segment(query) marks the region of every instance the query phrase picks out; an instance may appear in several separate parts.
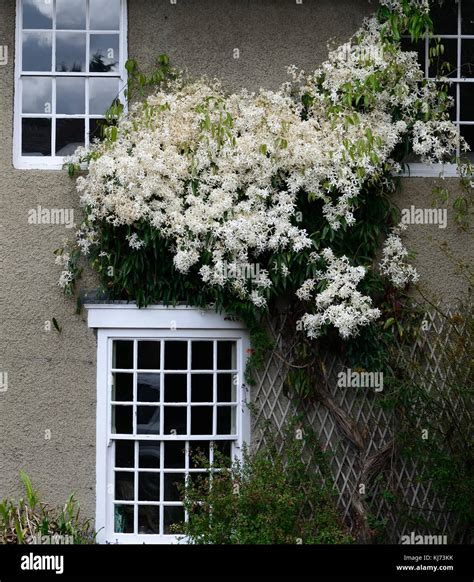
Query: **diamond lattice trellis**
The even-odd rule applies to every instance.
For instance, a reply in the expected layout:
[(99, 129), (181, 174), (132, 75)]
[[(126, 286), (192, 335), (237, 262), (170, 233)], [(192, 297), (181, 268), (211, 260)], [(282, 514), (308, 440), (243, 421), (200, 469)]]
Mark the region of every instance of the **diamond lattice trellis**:
[[(265, 445), (265, 434), (261, 429), (262, 421), (270, 422), (281, 436), (286, 425), (294, 416), (303, 414), (306, 424), (312, 427), (323, 449), (330, 453), (330, 467), (340, 509), (349, 530), (360, 538), (360, 521), (357, 509), (361, 497), (358, 493), (359, 485), (364, 482), (367, 468), (378, 452), (388, 458), (390, 486), (400, 500), (404, 513), (390, 505), (382, 492), (382, 485), (375, 480), (366, 494), (370, 499), (371, 516), (384, 523), (389, 542), (399, 543), (401, 535), (410, 534), (415, 526), (407, 526), (409, 516), (417, 516), (417, 533), (445, 534), (451, 542), (469, 541), (462, 538), (455, 521), (445, 507), (445, 502), (433, 493), (430, 483), (421, 483), (418, 477), (422, 468), (411, 462), (398, 459), (393, 450), (393, 436), (395, 428), (395, 417), (377, 405), (377, 395), (373, 389), (357, 389), (337, 386), (337, 374), (343, 367), (342, 362), (328, 352), (323, 357), (331, 400), (354, 422), (363, 438), (363, 447), (355, 446), (336, 422), (334, 415), (324, 402), (306, 403), (303, 409), (284, 395), (284, 382), (289, 369), (288, 363), (291, 359), (291, 347), (286, 347), (281, 331), (285, 321), (279, 321), (277, 326), (270, 329), (278, 347), (267, 359), (265, 367), (256, 373), (256, 383), (252, 390), (252, 399), (254, 411), (253, 426), (253, 446), (257, 449)], [(457, 320), (454, 312), (434, 310), (426, 313), (424, 320), (426, 332), (421, 334), (404, 357), (419, 362), (419, 369), (427, 380), (441, 387), (447, 386), (447, 379), (455, 374), (457, 363), (448, 355), (450, 346), (466, 332), (464, 319)], [(420, 530), (420, 517), (426, 518), (437, 532)], [(468, 356), (469, 341), (458, 346), (459, 360)], [(407, 366), (407, 374), (410, 379), (415, 372)], [(451, 402), (455, 408), (460, 402)]]

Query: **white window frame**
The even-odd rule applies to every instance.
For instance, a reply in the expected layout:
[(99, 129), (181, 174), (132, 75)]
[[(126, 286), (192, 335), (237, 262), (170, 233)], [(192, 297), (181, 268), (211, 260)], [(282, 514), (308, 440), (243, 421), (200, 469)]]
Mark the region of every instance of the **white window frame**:
[[(107, 78), (114, 78), (119, 77), (120, 93), (119, 97), (126, 106), (122, 89), (126, 87), (127, 81), (127, 75), (125, 64), (128, 58), (127, 51), (128, 40), (127, 33), (127, 0), (121, 0), (121, 9), (119, 39), (120, 56), (119, 63), (119, 71), (112, 73), (59, 73), (54, 70), (54, 34), (56, 30), (54, 18), (51, 31), (53, 35), (53, 57), (52, 70), (49, 75), (42, 72), (23, 74), (22, 69), (22, 23), (23, 19), (22, 8), (22, 0), (16, 0), (15, 66), (14, 124), (13, 139), (13, 168), (18, 169), (30, 169), (63, 170), (65, 156), (56, 156), (53, 150), (50, 156), (23, 156), (21, 150), (22, 126), (22, 105), (21, 76), (47, 76), (52, 78), (65, 77), (82, 77), (88, 80), (92, 77)], [(86, 110), (85, 114), (86, 128), (86, 135), (89, 136), (89, 119), (100, 117), (95, 115), (89, 117), (88, 108), (87, 82), (86, 84)], [(86, 46), (86, 61), (88, 61), (89, 51), (89, 42)], [(84, 118), (84, 115), (72, 116), (67, 117), (73, 119), (77, 117)], [(56, 5), (56, 0), (51, 0), (54, 10)], [(57, 118), (54, 111), (51, 115), (51, 119)], [(102, 31), (92, 31), (98, 34)], [(29, 116), (35, 118), (34, 113)], [(88, 37), (91, 32), (86, 32)]]
[[(198, 339), (235, 340), (237, 344), (237, 368), (240, 382), (237, 386), (236, 429), (237, 438), (234, 442), (234, 457), (241, 458), (244, 444), (250, 442), (250, 417), (248, 388), (243, 381), (243, 375), (250, 346), (249, 332), (240, 321), (218, 314), (213, 311), (184, 306), (174, 307), (167, 307), (159, 305), (138, 309), (134, 304), (85, 304), (88, 314), (88, 326), (97, 330), (97, 422), (96, 445), (96, 527), (98, 543), (124, 543), (128, 544), (141, 543), (169, 544), (183, 542), (182, 536), (173, 535), (114, 533), (113, 498), (113, 480), (114, 461), (112, 457), (111, 410), (110, 400), (112, 379), (109, 373), (112, 354), (112, 339)], [(174, 441), (173, 435), (166, 435), (166, 441)], [(161, 442), (165, 439), (152, 438)], [(175, 440), (182, 440), (179, 434)], [(202, 437), (198, 440), (208, 440)]]
[[(436, 29), (434, 32), (435, 37), (439, 36), (442, 39), (448, 39), (457, 40), (457, 76), (451, 78), (456, 87), (456, 120), (454, 121), (459, 131), (460, 125), (474, 125), (474, 120), (470, 121), (460, 121), (460, 87), (461, 83), (474, 83), (474, 78), (461, 77), (459, 66), (461, 59), (462, 39), (474, 39), (474, 35), (462, 34), (462, 4), (463, 0), (456, 0), (458, 7), (458, 12), (457, 33), (453, 35), (443, 34), (436, 34)], [(401, 175), (404, 177), (459, 177), (459, 170), (457, 164), (435, 164), (431, 165), (422, 163), (410, 163), (408, 166), (408, 171), (404, 171)], [(425, 62), (425, 78), (429, 79), (429, 45), (430, 40), (427, 36), (424, 40)], [(458, 148), (457, 156), (460, 153)]]

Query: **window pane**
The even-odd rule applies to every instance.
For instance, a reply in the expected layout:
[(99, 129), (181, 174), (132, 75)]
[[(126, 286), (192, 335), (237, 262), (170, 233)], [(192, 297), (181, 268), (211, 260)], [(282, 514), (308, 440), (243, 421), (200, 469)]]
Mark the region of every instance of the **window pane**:
[(219, 441), (214, 441), (213, 451), (214, 449), (214, 460), (213, 464), (217, 466), (228, 466), (231, 460), (232, 441)]
[(474, 40), (468, 39), (463, 39), (461, 49), (461, 77), (474, 77)]
[(134, 467), (134, 442), (128, 441), (115, 441), (115, 467)]
[(125, 472), (115, 471), (115, 499), (118, 500), (128, 501), (134, 499), (134, 472)]
[(164, 442), (164, 468), (180, 468), (185, 467), (185, 442)]
[(120, 0), (90, 0), (90, 28), (94, 30), (119, 30), (120, 26)]
[(430, 15), (433, 21), (435, 34), (441, 35), (444, 34), (457, 34), (458, 28), (458, 2), (446, 1), (441, 7), (437, 2), (433, 2), (430, 8)]
[(119, 67), (119, 35), (105, 34), (90, 34), (90, 59), (89, 68), (90, 72), (110, 72), (117, 71)]
[(184, 511), (183, 507), (179, 506), (164, 506), (164, 534), (175, 534), (180, 532), (178, 524), (184, 522)]
[(126, 401), (130, 402), (133, 401), (133, 374), (129, 373), (113, 373), (112, 378), (113, 383), (112, 388), (112, 401)]
[(51, 71), (52, 67), (52, 46), (51, 33), (45, 32), (24, 33), (22, 40), (22, 71)]
[(474, 35), (474, 3), (471, 1), (466, 1), (462, 3), (461, 9), (462, 27), (462, 34)]
[(474, 83), (460, 83), (460, 119), (464, 121), (474, 121)]
[(193, 341), (192, 344), (192, 369), (197, 370), (195, 369), (208, 370), (213, 369), (214, 366), (213, 361), (213, 341)]
[(219, 406), (217, 409), (217, 434), (235, 434), (235, 407), (226, 407)]
[(164, 402), (187, 402), (187, 378), (185, 374), (165, 374), (165, 395)]
[(443, 76), (456, 77), (458, 69), (457, 46), (458, 41), (454, 39), (446, 39), (441, 39), (441, 43), (444, 47), (444, 53), (437, 57), (432, 57), (429, 68), (429, 77)]
[(186, 424), (187, 420), (187, 409), (184, 407), (177, 407), (165, 406), (164, 409), (164, 434), (185, 434), (187, 428)]
[(27, 77), (22, 79), (22, 109), (23, 113), (35, 113), (52, 114), (52, 83), (51, 78), (41, 77)]
[(85, 80), (80, 78), (70, 78), (57, 78), (56, 85), (56, 112), (59, 114), (69, 114), (76, 115), (85, 113)]
[(160, 341), (138, 341), (138, 369), (160, 369)]
[(51, 156), (51, 119), (22, 119), (22, 155), (29, 156)]
[(160, 411), (159, 407), (149, 406), (137, 406), (137, 434), (160, 434)]
[(140, 402), (160, 402), (160, 374), (149, 374), (139, 373), (137, 380), (137, 400)]
[(138, 534), (160, 534), (160, 517), (159, 506), (150, 506), (147, 505), (143, 506), (138, 506)]
[(206, 467), (206, 469), (210, 459), (210, 441), (190, 441), (190, 451), (189, 466), (191, 469), (196, 468), (201, 468)]
[(160, 468), (160, 443), (143, 441), (139, 443), (139, 468)]
[(133, 341), (125, 340), (115, 340), (113, 343), (113, 358), (112, 367), (119, 369), (133, 369)]
[(184, 486), (185, 480), (184, 473), (165, 473), (164, 478), (164, 501), (180, 501), (182, 498), (182, 489)]
[(187, 369), (187, 342), (183, 341), (167, 341), (165, 344), (165, 369), (170, 370)]
[(119, 79), (103, 79), (91, 78), (89, 82), (89, 113), (93, 115), (104, 115), (113, 102), (118, 97), (119, 89)]
[(236, 385), (237, 375), (231, 374), (218, 374), (217, 379), (217, 402), (232, 402), (236, 400)]
[(139, 472), (138, 479), (139, 483), (138, 492), (138, 501), (160, 501), (160, 472)]
[(83, 146), (85, 143), (85, 123), (84, 119), (56, 119), (56, 156), (65, 156), (72, 155), (79, 146)]
[(219, 341), (217, 345), (217, 369), (222, 370), (229, 370), (236, 369), (236, 341)]
[(58, 32), (56, 35), (56, 71), (61, 72), (84, 72), (86, 63), (86, 35), (83, 33), (78, 33)]
[(133, 434), (133, 406), (115, 405), (112, 408), (112, 433), (117, 434)]
[(125, 505), (115, 504), (114, 509), (114, 533), (133, 533), (134, 529), (134, 509), (133, 505)]
[(56, 29), (86, 29), (86, 4), (85, 0), (56, 0)]
[(194, 406), (191, 410), (191, 435), (211, 435), (213, 432), (212, 428), (213, 426), (213, 406)]
[(52, 29), (52, 8), (53, 4), (51, 0), (23, 0), (23, 29)]
[(104, 124), (104, 121), (100, 119), (90, 119), (89, 124), (89, 140), (91, 143), (98, 140), (102, 141), (103, 138), (101, 129)]
[(213, 402), (213, 374), (193, 374), (191, 377), (191, 402)]
[(464, 137), (467, 142), (470, 146), (470, 152), (463, 152), (463, 156), (468, 158), (472, 161), (474, 161), (474, 125), (460, 125), (460, 133), (462, 137)]

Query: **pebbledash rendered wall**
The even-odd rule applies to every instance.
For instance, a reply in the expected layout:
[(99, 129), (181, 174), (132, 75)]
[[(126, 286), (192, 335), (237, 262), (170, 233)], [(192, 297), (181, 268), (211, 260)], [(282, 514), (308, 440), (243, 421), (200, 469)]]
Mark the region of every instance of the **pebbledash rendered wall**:
[[(25, 469), (48, 502), (61, 504), (71, 491), (75, 491), (86, 516), (93, 516), (95, 509), (95, 415), (96, 343), (94, 333), (88, 329), (84, 317), (74, 316), (74, 303), (63, 298), (56, 283), (57, 271), (52, 253), (72, 232), (63, 226), (28, 225), (28, 211), (40, 205), (45, 208), (74, 208), (77, 218), (79, 213), (73, 182), (61, 171), (19, 171), (12, 167), (13, 102), (14, 92), (15, 0), (0, 0), (0, 46), (8, 46), (8, 63), (0, 68), (0, 373), (8, 373), (8, 389), (0, 391), (0, 497), (20, 494), (18, 471)], [(286, 79), (285, 67), (293, 63), (309, 71), (325, 59), (329, 40), (345, 41), (376, 7), (375, 0), (280, 0), (178, 0), (174, 5), (168, 0), (128, 0), (128, 55), (147, 68), (156, 54), (167, 53), (175, 65), (187, 68), (190, 73), (217, 76), (231, 89), (246, 87), (254, 91), (260, 87), (275, 88)], [(471, 240), (453, 227), (452, 214), (448, 212), (448, 227), (443, 230), (435, 226), (412, 226), (407, 235), (408, 246), (419, 253), (416, 262), (425, 287), (451, 303), (465, 294), (465, 283), (438, 247), (445, 240), (456, 255), (469, 261)], [(430, 207), (434, 179), (404, 179), (402, 191), (397, 197), (400, 206)], [(62, 334), (44, 329), (53, 317), (60, 323)], [(85, 286), (94, 289), (94, 279), (85, 279)], [(456, 181), (448, 181), (449, 186), (455, 187)]]

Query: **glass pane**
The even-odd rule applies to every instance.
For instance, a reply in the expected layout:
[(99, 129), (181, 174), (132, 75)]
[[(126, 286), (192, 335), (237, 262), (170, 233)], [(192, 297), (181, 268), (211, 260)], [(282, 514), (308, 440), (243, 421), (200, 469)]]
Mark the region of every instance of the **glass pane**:
[(103, 79), (91, 78), (89, 81), (89, 113), (93, 115), (104, 115), (113, 102), (117, 98), (119, 91), (119, 79)]
[(217, 369), (222, 370), (229, 370), (236, 369), (236, 341), (219, 341), (217, 345)]
[(433, 21), (435, 34), (439, 35), (446, 34), (457, 34), (458, 28), (458, 2), (447, 1), (441, 6), (436, 2), (431, 3), (430, 10), (430, 15)]
[(172, 407), (168, 406), (164, 408), (164, 434), (185, 434), (187, 429), (186, 422), (187, 424), (187, 409), (184, 407)]
[(184, 508), (181, 506), (164, 506), (164, 534), (176, 534), (181, 532), (181, 528), (179, 526), (184, 520)]
[(115, 405), (112, 408), (112, 433), (117, 434), (133, 434), (133, 406)]
[(213, 451), (214, 449), (214, 464), (218, 466), (221, 465), (227, 465), (231, 459), (232, 441), (214, 441)]
[(57, 78), (56, 85), (56, 112), (59, 114), (64, 114), (77, 115), (85, 113), (85, 80), (81, 78), (72, 78)]
[(193, 374), (191, 377), (191, 402), (213, 402), (213, 374)]
[(35, 113), (52, 114), (52, 83), (51, 78), (41, 77), (27, 77), (22, 79), (22, 109), (23, 113)]
[(210, 406), (194, 406), (191, 410), (191, 434), (196, 435), (209, 435), (213, 433), (212, 426), (213, 428), (213, 408)]
[(56, 119), (56, 156), (65, 156), (72, 155), (79, 146), (85, 145), (85, 123), (84, 119)]
[(90, 28), (94, 30), (120, 30), (120, 0), (90, 0)]
[(217, 434), (235, 434), (235, 407), (226, 407), (219, 406), (217, 409)]
[(190, 449), (189, 468), (207, 468), (210, 458), (210, 441), (190, 441)]
[(115, 467), (134, 467), (134, 442), (128, 441), (115, 441)]
[(23, 14), (23, 29), (52, 29), (52, 8), (53, 4), (51, 0), (23, 0), (22, 6)]
[(444, 53), (439, 55), (439, 57), (432, 57), (429, 68), (429, 77), (443, 76), (456, 77), (458, 69), (457, 46), (458, 41), (454, 39), (441, 39), (441, 43), (444, 48)]
[(470, 39), (463, 39), (461, 47), (461, 77), (474, 77), (474, 40)]
[(462, 137), (464, 137), (467, 142), (470, 146), (470, 152), (463, 152), (463, 157), (468, 157), (473, 163), (474, 159), (474, 125), (460, 125), (460, 133)]
[(138, 501), (160, 501), (160, 472), (139, 472), (138, 479)]
[(471, 1), (467, 1), (462, 3), (461, 9), (462, 27), (462, 34), (470, 35), (474, 35), (474, 3)]
[(51, 156), (51, 119), (22, 119), (22, 155), (29, 156)]
[(147, 505), (143, 506), (138, 506), (138, 533), (143, 534), (160, 534), (160, 519), (159, 506), (150, 506)]
[(133, 369), (133, 341), (125, 340), (114, 340), (113, 345), (113, 358), (112, 367), (119, 369)]
[(86, 35), (83, 33), (57, 32), (56, 37), (56, 71), (61, 72), (84, 72), (86, 64)]
[(101, 128), (104, 126), (104, 120), (100, 119), (90, 119), (89, 124), (89, 139), (90, 143), (97, 141), (102, 141), (103, 137)]
[(179, 501), (182, 499), (183, 491), (185, 480), (184, 473), (165, 473), (164, 478), (164, 501)]
[(236, 385), (237, 375), (231, 374), (218, 374), (217, 379), (217, 402), (232, 402), (236, 400)]
[(45, 32), (24, 33), (22, 40), (22, 71), (51, 71), (52, 67), (52, 40), (51, 33)]
[(160, 402), (160, 374), (151, 374), (139, 373), (137, 376), (137, 400), (140, 402)]
[(114, 533), (133, 533), (134, 529), (134, 505), (123, 505), (115, 504), (114, 509)]
[(164, 402), (187, 402), (187, 376), (184, 374), (165, 374), (165, 395)]
[(183, 341), (166, 341), (165, 344), (165, 369), (170, 370), (178, 370), (187, 369), (187, 342)]
[(138, 341), (138, 369), (160, 369), (160, 341)]
[(160, 468), (160, 443), (150, 442), (145, 441), (139, 443), (139, 468)]
[(119, 59), (120, 55), (119, 50), (119, 35), (105, 34), (90, 34), (90, 72), (110, 72), (117, 71), (119, 67)]
[(160, 411), (159, 407), (149, 406), (137, 406), (137, 434), (160, 434)]
[(56, 0), (56, 29), (80, 29), (85, 30), (86, 26), (86, 0)]
[(134, 472), (115, 471), (115, 500), (121, 500), (126, 501), (134, 499)]
[(180, 468), (185, 467), (185, 443), (181, 441), (182, 442), (164, 442), (164, 468)]
[(208, 370), (212, 370), (214, 366), (213, 361), (213, 341), (193, 341), (192, 344), (192, 369)]
[(474, 121), (474, 83), (460, 83), (460, 119), (464, 121)]
[(112, 373), (112, 380), (113, 383), (112, 388), (112, 401), (122, 401), (129, 402), (133, 401), (133, 374), (129, 373)]

